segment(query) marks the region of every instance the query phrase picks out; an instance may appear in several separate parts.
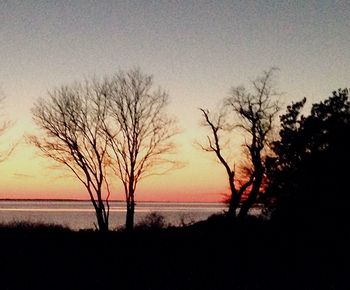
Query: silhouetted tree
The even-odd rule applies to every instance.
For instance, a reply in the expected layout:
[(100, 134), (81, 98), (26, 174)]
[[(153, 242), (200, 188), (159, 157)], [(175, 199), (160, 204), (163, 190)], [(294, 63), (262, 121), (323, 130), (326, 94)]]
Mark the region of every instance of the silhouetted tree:
[[(242, 217), (246, 216), (251, 206), (255, 203), (260, 192), (264, 177), (265, 171), (265, 158), (264, 151), (269, 141), (270, 133), (272, 132), (274, 119), (279, 110), (278, 102), (274, 98), (279, 94), (273, 89), (272, 76), (274, 69), (270, 69), (259, 78), (252, 82), (252, 91), (250, 92), (243, 87), (236, 87), (232, 88), (230, 96), (224, 100), (224, 109), (215, 116), (211, 116), (208, 110), (201, 109), (204, 119), (204, 126), (209, 127), (211, 135), (206, 136), (208, 141), (207, 146), (202, 146), (203, 150), (215, 153), (220, 162), (224, 167), (228, 176), (231, 194), (229, 204), (228, 214), (235, 218), (237, 209), (240, 207), (238, 215)], [(223, 149), (228, 149), (228, 143), (222, 144), (220, 139), (229, 138), (239, 139), (239, 137), (228, 135), (233, 132), (242, 135), (245, 141), (244, 145), (248, 153), (247, 156), (248, 166), (245, 170), (246, 180), (242, 181), (243, 176), (242, 171), (240, 178), (237, 178), (234, 166), (230, 166), (228, 159), (223, 155)], [(244, 201), (242, 197), (246, 197)]]
[(282, 128), (280, 132), (280, 140), (274, 143), (273, 147), (277, 157), (271, 161), (269, 173), (271, 182), (268, 188), (268, 192), (274, 207), (273, 217), (277, 217), (285, 222), (293, 223), (299, 226), (316, 226), (324, 227), (328, 224), (340, 227), (350, 209), (349, 205), (350, 199), (348, 192), (349, 186), (347, 169), (350, 163), (350, 103), (348, 99), (348, 89), (333, 92), (332, 96), (322, 102), (313, 105), (309, 116), (303, 116), (300, 112), (306, 100), (293, 104), (287, 108), (287, 113), (281, 117)]
[(135, 69), (127, 72), (121, 72), (111, 79), (110, 92), (108, 100), (109, 108), (109, 120), (105, 127), (110, 141), (114, 171), (123, 184), (125, 194), (127, 210), (126, 215), (126, 229), (131, 230), (134, 225), (135, 197), (137, 185), (141, 179), (150, 175), (163, 173), (168, 169), (172, 168), (174, 164), (171, 160), (165, 158), (166, 154), (171, 152), (174, 148), (171, 138), (176, 134), (175, 121), (167, 116), (165, 110), (168, 103), (168, 94), (164, 91), (160, 89), (152, 91), (152, 77), (141, 73), (139, 69)]
[[(34, 121), (41, 130), (41, 133), (36, 136), (29, 136), (30, 142), (40, 149), (44, 156), (48, 157), (70, 169), (76, 177), (85, 187), (95, 210), (99, 231), (108, 231), (109, 213), (109, 206), (108, 201), (109, 195), (108, 184), (106, 179), (107, 151), (108, 139), (101, 129), (106, 118), (107, 110), (106, 94), (108, 86), (104, 83), (99, 83), (96, 81), (88, 81), (82, 84), (78, 84), (57, 88), (49, 92), (47, 98), (40, 98), (35, 104), (32, 110)], [(108, 191), (105, 197), (103, 193), (105, 185)]]

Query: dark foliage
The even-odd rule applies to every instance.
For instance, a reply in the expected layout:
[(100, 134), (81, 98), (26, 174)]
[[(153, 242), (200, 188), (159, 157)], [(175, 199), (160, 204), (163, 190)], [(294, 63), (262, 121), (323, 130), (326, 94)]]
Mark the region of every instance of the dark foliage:
[(1, 223), (0, 226), (0, 230), (2, 231), (6, 230), (8, 231), (29, 232), (68, 232), (72, 231), (69, 228), (62, 225), (57, 224), (43, 223), (32, 222), (26, 221), (13, 221), (15, 222), (5, 223)]
[(166, 220), (165, 222), (165, 217), (161, 214), (157, 212), (152, 212), (148, 214), (147, 214), (143, 220), (137, 224), (135, 226), (135, 230), (148, 230), (150, 229), (155, 230), (159, 230), (167, 227)]
[(269, 175), (271, 182), (269, 189), (269, 194), (274, 203), (274, 210), (273, 217), (291, 225), (301, 226), (306, 229), (318, 229), (338, 231), (340, 228), (349, 225), (346, 221), (350, 211), (349, 179), (350, 149), (350, 103), (348, 99), (348, 89), (333, 92), (332, 96), (322, 102), (313, 105), (309, 116), (303, 116), (300, 112), (305, 103), (305, 99), (288, 107), (287, 113), (281, 117), (282, 128), (280, 132), (281, 139), (273, 145), (277, 158), (270, 160)]
[(288, 232), (281, 231), (268, 221), (253, 219), (237, 220), (233, 222), (225, 216), (215, 216), (206, 221), (179, 228), (172, 227), (158, 231), (151, 230), (127, 232), (76, 232), (52, 230), (48, 227), (34, 230), (28, 230), (21, 228), (0, 228), (0, 289), (75, 289), (130, 289), (147, 290), (204, 289), (290, 290), (349, 289), (347, 266), (348, 256), (347, 247), (350, 240), (348, 236), (341, 239), (325, 235), (317, 238), (300, 234), (297, 238), (290, 236)]

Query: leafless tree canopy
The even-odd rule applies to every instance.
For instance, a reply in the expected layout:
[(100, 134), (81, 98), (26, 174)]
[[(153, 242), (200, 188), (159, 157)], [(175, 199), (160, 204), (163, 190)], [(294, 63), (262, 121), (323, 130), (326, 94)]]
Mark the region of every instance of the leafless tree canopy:
[[(272, 132), (274, 120), (279, 110), (278, 100), (275, 99), (279, 95), (274, 89), (272, 81), (272, 75), (275, 69), (270, 69), (259, 78), (252, 82), (252, 90), (249, 91), (243, 87), (238, 87), (232, 88), (230, 96), (224, 100), (224, 110), (220, 112), (215, 117), (207, 110), (201, 109), (204, 121), (204, 126), (209, 128), (210, 133), (207, 137), (207, 145), (202, 145), (202, 149), (209, 152), (214, 152), (220, 162), (224, 167), (228, 176), (231, 194), (230, 201), (229, 214), (235, 217), (237, 208), (241, 205), (239, 213), (240, 216), (245, 216), (251, 206), (255, 203), (260, 191), (263, 181), (265, 169), (264, 166), (264, 150), (269, 140), (269, 134)], [(233, 132), (243, 134), (248, 154), (247, 156), (248, 166), (244, 170), (247, 176), (246, 181), (237, 180), (236, 175), (235, 168), (229, 164), (228, 160), (223, 154), (223, 150), (228, 145), (220, 143), (223, 136)], [(247, 194), (247, 199), (243, 201), (243, 194)]]
[(111, 82), (111, 90), (109, 100), (109, 117), (108, 122), (105, 126), (107, 134), (109, 137), (112, 150), (113, 168), (123, 184), (127, 203), (127, 211), (126, 226), (129, 230), (133, 227), (134, 205), (135, 207), (134, 197), (138, 182), (143, 178), (153, 174), (159, 174), (172, 167), (175, 164), (164, 156), (175, 148), (171, 139), (176, 133), (175, 120), (167, 116), (165, 110), (168, 103), (168, 94), (159, 88), (158, 90), (152, 91), (152, 77), (141, 73), (138, 69), (125, 72), (121, 72), (114, 77)]
[(106, 92), (106, 86), (95, 82), (87, 82), (82, 85), (78, 84), (71, 86), (63, 86), (50, 92), (47, 97), (39, 99), (32, 110), (34, 121), (42, 131), (41, 136), (31, 136), (30, 141), (41, 150), (44, 155), (68, 167), (83, 184), (87, 190), (95, 210), (99, 228), (101, 230), (108, 230), (108, 220), (109, 216), (108, 195), (104, 197), (102, 191), (106, 181), (107, 150), (108, 140), (101, 132), (107, 112), (107, 105), (105, 96)]
[[(123, 184), (126, 198), (127, 208), (126, 224), (128, 229), (133, 228), (136, 187), (141, 178), (154, 174), (159, 174), (172, 167), (174, 163), (166, 158), (166, 154), (171, 152), (174, 146), (170, 138), (176, 133), (175, 126), (175, 121), (167, 116), (165, 110), (168, 100), (168, 94), (160, 89), (152, 92), (152, 77), (143, 74), (136, 68), (125, 73), (121, 72), (114, 76), (103, 81), (94, 80), (71, 86), (63, 86), (50, 92), (47, 98), (38, 100), (33, 109), (33, 115), (36, 123), (43, 132), (42, 136), (31, 136), (30, 141), (40, 149), (44, 155), (68, 167), (86, 188), (95, 209), (100, 230), (108, 230), (109, 207), (108, 203), (109, 191), (107, 180), (108, 168), (112, 168)], [(107, 190), (107, 196), (103, 194), (103, 190)]]
[(267, 143), (269, 135), (272, 132), (273, 122), (280, 109), (278, 98), (281, 95), (274, 89), (272, 75), (275, 69), (271, 69), (264, 73), (263, 76), (252, 82), (252, 92), (250, 92), (244, 87), (235, 87), (231, 89), (231, 95), (225, 100), (226, 106), (228, 106), (237, 117), (239, 121), (235, 124), (236, 128), (242, 129), (248, 135), (246, 135), (249, 140), (246, 144), (250, 152), (255, 147), (261, 151)]

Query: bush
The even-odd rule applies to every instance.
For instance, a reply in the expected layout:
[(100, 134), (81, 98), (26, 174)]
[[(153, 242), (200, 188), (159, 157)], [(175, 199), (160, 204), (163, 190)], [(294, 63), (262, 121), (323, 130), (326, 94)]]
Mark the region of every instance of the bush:
[(62, 225), (56, 224), (39, 222), (23, 221), (11, 221), (13, 222), (5, 223), (1, 223), (0, 225), (0, 229), (5, 230), (14, 230), (30, 232), (42, 232), (63, 231), (72, 231), (67, 227)]
[(137, 229), (142, 229), (140, 230), (149, 229), (162, 229), (167, 227), (168, 226), (165, 221), (165, 217), (161, 214), (157, 212), (152, 212), (148, 214), (147, 214), (142, 221), (138, 223), (135, 227)]

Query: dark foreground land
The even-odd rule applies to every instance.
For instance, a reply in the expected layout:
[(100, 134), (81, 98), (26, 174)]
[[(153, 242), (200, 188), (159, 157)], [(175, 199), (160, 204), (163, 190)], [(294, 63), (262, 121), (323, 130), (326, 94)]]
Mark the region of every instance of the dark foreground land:
[(332, 230), (326, 233), (319, 230), (315, 232), (290, 230), (283, 229), (279, 226), (254, 219), (232, 224), (221, 217), (217, 217), (210, 220), (185, 227), (164, 229), (138, 230), (131, 234), (120, 232), (114, 232), (104, 235), (94, 232), (74, 232), (58, 227), (32, 226), (0, 227), (0, 289), (165, 289), (308, 289), (350, 289), (349, 235), (347, 231)]

